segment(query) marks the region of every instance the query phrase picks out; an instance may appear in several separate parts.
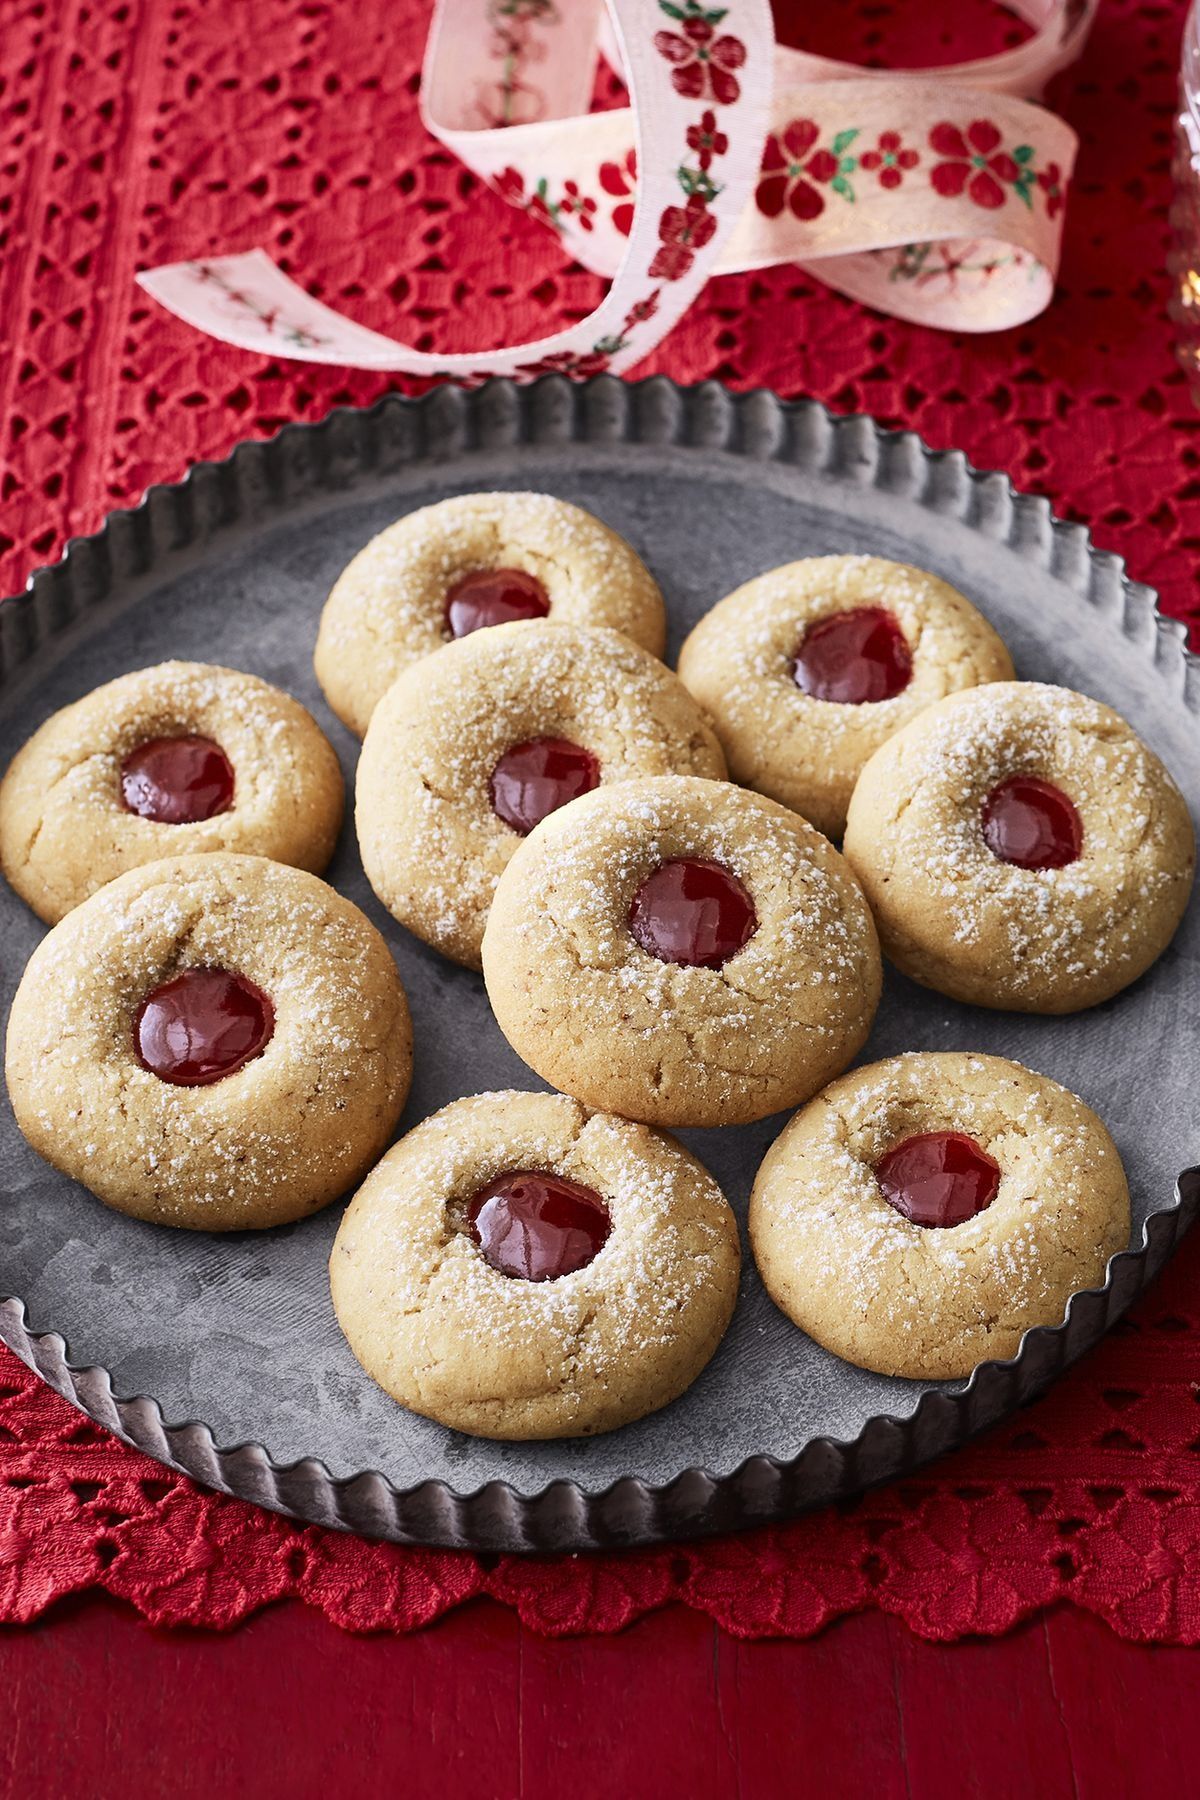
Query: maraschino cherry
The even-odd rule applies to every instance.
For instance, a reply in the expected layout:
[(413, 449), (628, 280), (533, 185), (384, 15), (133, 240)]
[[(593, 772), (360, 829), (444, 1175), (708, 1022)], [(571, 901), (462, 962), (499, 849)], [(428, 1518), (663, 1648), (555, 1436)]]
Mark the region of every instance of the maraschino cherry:
[(201, 966), (188, 969), (145, 996), (134, 1019), (134, 1047), (143, 1068), (174, 1086), (206, 1086), (236, 1072), (263, 1052), (273, 1036), (275, 1016), (271, 999), (243, 975), (220, 968)]
[(992, 1205), (1000, 1183), (1000, 1166), (969, 1136), (960, 1132), (932, 1132), (910, 1136), (887, 1153), (875, 1167), (875, 1177), (887, 1201), (909, 1221), (926, 1228), (946, 1228), (960, 1225)]
[(475, 1193), (466, 1211), (473, 1236), (489, 1265), (508, 1277), (536, 1282), (552, 1280), (572, 1273), (593, 1261), (610, 1235), (611, 1219), (602, 1197), (591, 1188), (552, 1173), (522, 1170), (507, 1173)]
[(524, 570), (504, 568), (477, 571), (460, 578), (450, 589), (446, 597), (445, 618), (451, 637), (458, 639), (480, 629), (515, 621), (547, 617), (551, 604), (542, 583)]
[(1044, 870), (1066, 867), (1078, 859), (1083, 847), (1083, 824), (1072, 801), (1061, 789), (1038, 777), (1017, 774), (1001, 782), (985, 799), (981, 816), (982, 832), (988, 848), (999, 860), (1027, 869)]
[(742, 949), (753, 935), (758, 924), (754, 903), (741, 881), (719, 862), (694, 857), (665, 861), (644, 880), (633, 899), (629, 915), (629, 931), (644, 951), (661, 961), (717, 969)]
[(808, 695), (819, 700), (847, 704), (879, 702), (894, 697), (908, 685), (912, 672), (912, 653), (896, 618), (883, 607), (863, 607), (832, 614), (815, 622), (805, 632), (798, 647), (793, 670), (795, 682)]
[(492, 809), (502, 821), (522, 835), (527, 835), (542, 819), (570, 801), (594, 789), (600, 782), (600, 764), (587, 748), (557, 737), (542, 737), (516, 745), (501, 757), (492, 773), (489, 788)]
[(234, 796), (234, 769), (222, 748), (208, 737), (190, 734), (146, 740), (132, 751), (121, 764), (121, 795), (125, 809), (143, 818), (167, 824), (197, 823), (229, 810)]

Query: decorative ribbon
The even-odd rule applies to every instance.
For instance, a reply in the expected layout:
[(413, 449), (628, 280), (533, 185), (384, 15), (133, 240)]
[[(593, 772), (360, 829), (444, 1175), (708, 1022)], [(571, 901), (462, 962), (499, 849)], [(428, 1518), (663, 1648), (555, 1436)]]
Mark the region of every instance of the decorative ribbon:
[[(1058, 266), (1065, 192), (1074, 163), (1076, 136), (1065, 123), (1030, 99), (1081, 51), (1099, 0), (1007, 0), (1033, 34), (1014, 50), (929, 73), (866, 70), (775, 46), (769, 0), (606, 0), (560, 0), (436, 0), (422, 83), (423, 116), (430, 131), (501, 194), (557, 232), (571, 256), (613, 282), (601, 306), (579, 323), (531, 344), (476, 354), (423, 353), (350, 321), (312, 298), (260, 251), (160, 266), (137, 277), (144, 288), (181, 319), (234, 346), (309, 361), (465, 379), (622, 371), (640, 361), (673, 326), (713, 272), (799, 262), (831, 287), (893, 314), (949, 329), (983, 331), (1019, 325), (1049, 303)], [(630, 108), (588, 113), (600, 46), (628, 84)]]

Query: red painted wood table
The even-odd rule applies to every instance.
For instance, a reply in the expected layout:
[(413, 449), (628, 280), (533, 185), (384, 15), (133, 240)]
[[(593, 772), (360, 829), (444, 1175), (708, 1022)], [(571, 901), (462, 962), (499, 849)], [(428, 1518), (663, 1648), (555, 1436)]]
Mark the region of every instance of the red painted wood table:
[(741, 1642), (682, 1607), (658, 1613), (616, 1636), (549, 1640), (525, 1630), (511, 1611), (484, 1602), (412, 1636), (350, 1636), (296, 1604), (264, 1612), (231, 1635), (152, 1631), (104, 1601), (65, 1609), (41, 1627), (0, 1632), (0, 1675), (6, 1744), (0, 1787), (6, 1800), (136, 1800), (169, 1792), (184, 1800), (309, 1800), (339, 1794), (445, 1796), (447, 1800), (641, 1800), (665, 1794), (771, 1800), (810, 1794), (958, 1800), (1092, 1800), (1196, 1793), (1194, 1725), (1200, 1666), (1194, 1650), (1124, 1643), (1089, 1615), (1071, 1609), (1049, 1614), (1004, 1637), (932, 1646), (878, 1612), (853, 1618), (806, 1642)]
[[(1188, 1744), (1200, 1624), (1200, 1242), (1188, 1245), (1125, 1326), (1038, 1406), (920, 1479), (786, 1528), (716, 1545), (537, 1564), (393, 1552), (298, 1528), (202, 1492), (114, 1444), (0, 1357), (0, 1795), (304, 1794), (395, 1785), (456, 1795), (838, 1792), (1089, 1796), (1196, 1791)], [(132, 287), (136, 266), (260, 243), (337, 305), (424, 348), (506, 340), (587, 311), (599, 288), (534, 220), (505, 207), (423, 134), (416, 111), (425, 0), (0, 0), (0, 592), (146, 487), (249, 436), (387, 391), (384, 378), (226, 352), (166, 318)], [(788, 266), (716, 281), (653, 361), (678, 379), (767, 385), (918, 429), (1085, 519), (1181, 617), (1200, 618), (1200, 423), (1172, 354), (1165, 268), (1170, 147), (1183, 0), (1106, 0), (1085, 58), (1051, 93), (1083, 139), (1057, 299), (1041, 320), (995, 338), (941, 336), (877, 317)], [(911, 65), (994, 50), (1017, 28), (991, 0), (935, 7), (927, 0), (780, 0), (782, 32), (817, 49)]]

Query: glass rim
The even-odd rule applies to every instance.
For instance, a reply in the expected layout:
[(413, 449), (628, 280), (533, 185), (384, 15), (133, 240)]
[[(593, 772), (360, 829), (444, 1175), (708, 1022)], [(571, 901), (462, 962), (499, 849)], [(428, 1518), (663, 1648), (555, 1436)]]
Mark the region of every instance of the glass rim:
[(1184, 25), (1181, 58), (1181, 83), (1183, 96), (1189, 115), (1200, 134), (1200, 0), (1192, 0)]

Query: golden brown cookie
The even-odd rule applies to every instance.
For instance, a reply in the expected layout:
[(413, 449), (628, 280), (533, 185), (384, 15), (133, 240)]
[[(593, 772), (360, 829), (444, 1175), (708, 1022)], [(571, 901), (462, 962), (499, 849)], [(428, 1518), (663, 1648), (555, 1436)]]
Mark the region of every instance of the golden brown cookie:
[(665, 644), (665, 608), (660, 590), (644, 564), (624, 539), (583, 509), (542, 493), (500, 492), (457, 496), (410, 513), (373, 539), (351, 562), (335, 584), (322, 614), (315, 656), (316, 673), (331, 707), (349, 728), (363, 736), (377, 702), (407, 665), (480, 627), (545, 616), (557, 623), (618, 628), (657, 657)]
[(599, 785), (669, 772), (723, 778), (725, 759), (698, 705), (664, 664), (614, 630), (536, 622), (502, 625), (445, 646), (401, 675), (375, 710), (365, 740), (357, 778), (356, 822), (363, 863), (372, 886), (389, 911), (418, 937), (465, 965), (479, 969), (484, 926), (496, 881), (523, 837), (549, 812)]
[(1118, 1152), (1103, 1124), (1080, 1100), (1058, 1084), (1006, 1059), (958, 1053), (904, 1055), (852, 1071), (823, 1091), (790, 1121), (759, 1167), (750, 1205), (750, 1236), (759, 1271), (776, 1305), (815, 1340), (845, 1359), (884, 1374), (923, 1378), (965, 1377), (984, 1359), (1012, 1357), (1028, 1328), (1058, 1324), (1074, 1291), (1103, 1284), (1108, 1259), (1129, 1243), (1130, 1197)]
[(48, 719), (14, 758), (0, 786), (0, 864), (8, 881), (42, 919), (53, 924), (108, 881), (132, 868), (170, 856), (216, 851), (263, 855), (319, 874), (332, 856), (342, 817), (343, 783), (335, 752), (307, 711), (286, 693), (250, 675), (212, 665), (171, 661), (114, 679)]
[(1194, 832), (1184, 800), (1164, 766), (1118, 715), (1095, 701), (1063, 688), (1033, 683), (1003, 683), (952, 696), (925, 712), (876, 753), (864, 770), (851, 804), (844, 851), (868, 895), (887, 955), (911, 978), (958, 999), (1000, 1009), (1062, 1014), (1109, 999), (1143, 973), (1168, 945), (1187, 907), (1195, 866)]
[(865, 1040), (880, 994), (877, 937), (861, 892), (841, 857), (811, 825), (774, 803), (726, 783), (668, 775), (601, 788), (547, 818), (517, 849), (497, 886), (482, 946), (485, 981), (498, 1023), (513, 1047), (542, 1078), (587, 1104), (662, 1125), (715, 1125), (755, 1120), (807, 1098), (850, 1061)]
[(864, 764), (878, 747), (927, 706), (955, 690), (1013, 677), (1011, 657), (995, 631), (966, 599), (944, 581), (919, 569), (869, 555), (838, 555), (806, 559), (771, 571), (736, 590), (703, 617), (683, 645), (678, 666), (681, 679), (711, 715), (734, 778), (796, 810), (832, 838), (841, 838), (851, 791)]
[(116, 1210), (157, 1223), (214, 1231), (277, 1225), (315, 1212), (359, 1180), (388, 1143), (409, 1089), (412, 1032), (405, 995), (387, 945), (360, 911), (313, 875), (264, 859), (213, 853), (170, 859), (128, 872), (85, 901), (45, 937), (28, 963), (13, 1003), (7, 1034), (6, 1075), (16, 1121), (35, 1150)]
[(338, 1230), (329, 1267), (334, 1308), (352, 1350), (369, 1374), (401, 1404), (454, 1429), (498, 1439), (556, 1438), (605, 1432), (665, 1406), (693, 1382), (720, 1343), (736, 1300), (740, 1256), (736, 1221), (711, 1175), (673, 1139), (557, 1095), (499, 1091), (456, 1101), (408, 1133), (372, 1172), (349, 1206)]

